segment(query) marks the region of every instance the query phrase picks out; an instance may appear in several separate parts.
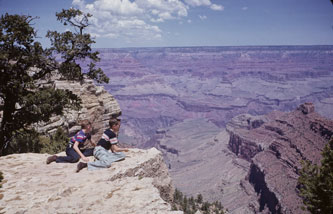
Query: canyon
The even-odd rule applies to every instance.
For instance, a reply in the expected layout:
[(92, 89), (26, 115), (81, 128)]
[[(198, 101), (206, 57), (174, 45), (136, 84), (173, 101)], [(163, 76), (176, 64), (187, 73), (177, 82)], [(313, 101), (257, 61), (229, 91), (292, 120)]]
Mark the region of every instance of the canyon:
[[(299, 189), (297, 182), (302, 161), (307, 160), (319, 165), (321, 157), (321, 151), (333, 135), (333, 120), (325, 118), (315, 112), (315, 106), (311, 103), (306, 103), (301, 105), (293, 111), (289, 112), (273, 111), (266, 115), (255, 116), (248, 114), (243, 114), (236, 116), (227, 124), (226, 129), (220, 129), (207, 120), (198, 119), (194, 120), (188, 120), (159, 131), (159, 137), (154, 138), (157, 143), (156, 147), (164, 153), (165, 160), (169, 168), (170, 173), (176, 187), (188, 194), (194, 196), (200, 193), (206, 198), (213, 201), (218, 200), (232, 213), (304, 213), (302, 201), (298, 195)], [(203, 133), (202, 130), (211, 130)]]
[[(80, 180), (84, 185), (66, 186), (74, 179), (83, 179), (73, 172), (73, 165), (43, 164), (48, 154), (17, 154), (1, 157), (1, 170), (5, 178), (0, 195), (0, 212), (37, 212), (41, 210), (65, 212), (83, 212), (97, 211), (98, 207), (108, 211), (120, 201), (127, 201), (117, 213), (139, 213), (138, 210), (148, 213), (182, 213), (171, 210), (170, 203), (174, 186), (188, 196), (202, 195), (206, 201), (220, 201), (229, 213), (278, 213), (301, 213), (302, 200), (298, 195), (297, 179), (302, 159), (318, 164), (321, 158), (321, 151), (333, 134), (333, 46), (283, 46), (261, 47), (202, 47), (99, 49), (101, 60), (98, 64), (110, 78), (110, 83), (98, 86), (86, 79), (81, 83), (53, 80), (54, 87), (71, 90), (82, 98), (83, 104), (81, 111), (66, 110), (63, 117), (53, 117), (49, 123), (38, 124), (37, 129), (43, 133), (52, 133), (60, 126), (66, 128), (72, 136), (79, 128), (76, 123), (85, 117), (93, 122), (93, 136), (96, 141), (107, 126), (108, 119), (113, 116), (121, 116), (122, 122), (119, 138), (120, 142), (133, 147), (124, 161), (115, 164), (110, 168), (96, 175), (85, 170), (81, 173), (86, 180)], [(74, 207), (68, 201), (89, 196), (84, 202), (77, 202)], [(95, 206), (96, 201), (102, 206)]]
[[(118, 100), (122, 113), (122, 128), (119, 136), (120, 140), (139, 148), (148, 148), (155, 147), (162, 151), (176, 187), (189, 196), (195, 196), (200, 193), (210, 201), (219, 200), (232, 213), (300, 213), (301, 200), (297, 194), (296, 184), (301, 161), (306, 159), (318, 164), (320, 152), (332, 132), (333, 106), (333, 46), (282, 46), (260, 47), (198, 47), (164, 48), (98, 49), (102, 61), (98, 64), (110, 78), (110, 83), (103, 86)], [(306, 110), (309, 106), (314, 110)], [(323, 134), (322, 129), (328, 130)]]
[(317, 112), (325, 117), (333, 119), (333, 46), (282, 46), (260, 47), (249, 47), (195, 47), (173, 48), (139, 48), (117, 49), (97, 49), (100, 53), (101, 60), (99, 65), (110, 78), (110, 83), (103, 86), (118, 100), (123, 116), (123, 131), (121, 136), (124, 141), (141, 148), (145, 148), (153, 146), (150, 140), (159, 128), (165, 128), (188, 119), (205, 118), (223, 129), (233, 117), (243, 113), (248, 113), (254, 115), (264, 115), (274, 110), (291, 111), (301, 104), (307, 102), (314, 103)]

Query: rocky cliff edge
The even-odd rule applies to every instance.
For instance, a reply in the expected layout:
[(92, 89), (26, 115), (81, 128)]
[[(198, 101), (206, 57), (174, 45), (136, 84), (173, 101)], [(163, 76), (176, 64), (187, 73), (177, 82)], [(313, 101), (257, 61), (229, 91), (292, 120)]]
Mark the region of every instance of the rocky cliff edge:
[(171, 211), (171, 207), (170, 203), (174, 190), (165, 164), (159, 151), (153, 148), (148, 150), (132, 149), (127, 153), (125, 160), (119, 162), (115, 162), (110, 168), (93, 171), (89, 171), (85, 168), (79, 173), (75, 173), (76, 164), (69, 164), (53, 163), (46, 165), (45, 160), (49, 154), (37, 154), (31, 153), (17, 154), (0, 157), (0, 169), (3, 173), (4, 177), (0, 191), (0, 213), (4, 213), (8, 214), (15, 213), (82, 213), (103, 213), (126, 214), (140, 213), (179, 214), (184, 212), (176, 211)]
[(103, 133), (106, 128), (108, 128), (108, 122), (111, 116), (117, 116), (121, 115), (121, 110), (117, 101), (114, 97), (105, 90), (103, 86), (96, 86), (92, 80), (86, 78), (81, 82), (61, 80), (59, 76), (55, 75), (52, 78), (51, 82), (47, 82), (43, 84), (51, 85), (56, 88), (65, 90), (69, 90), (81, 98), (82, 102), (81, 107), (82, 107), (79, 111), (75, 110), (67, 109), (64, 110), (64, 115), (60, 116), (55, 116), (51, 118), (49, 122), (36, 124), (36, 129), (41, 133), (52, 133), (56, 131), (58, 127), (61, 127), (67, 129), (70, 135), (74, 135), (81, 128), (79, 124), (80, 120), (87, 119), (92, 122), (93, 127), (92, 134), (93, 140), (97, 141)]
[(297, 180), (299, 176), (299, 171), (302, 167), (301, 160), (308, 160), (319, 165), (321, 158), (321, 153), (324, 147), (333, 135), (333, 121), (323, 117), (316, 112), (313, 103), (304, 103), (298, 107), (295, 111), (285, 113), (283, 112), (275, 111), (265, 116), (240, 115), (236, 117), (228, 124), (227, 129), (230, 135), (229, 148), (240, 158), (247, 160), (251, 165), (250, 170), (247, 176), (247, 180), (252, 184), (257, 194), (260, 207), (258, 211), (264, 213), (302, 214), (306, 212), (301, 209), (303, 204), (298, 192)]

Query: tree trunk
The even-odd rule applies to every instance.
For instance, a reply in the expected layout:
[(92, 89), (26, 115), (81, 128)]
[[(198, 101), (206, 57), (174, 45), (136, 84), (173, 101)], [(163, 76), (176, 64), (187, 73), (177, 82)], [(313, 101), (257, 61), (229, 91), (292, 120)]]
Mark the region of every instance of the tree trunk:
[(8, 154), (8, 153), (7, 149), (9, 144), (14, 130), (13, 129), (14, 126), (13, 121), (13, 115), (15, 111), (15, 100), (16, 100), (14, 96), (11, 97), (13, 98), (6, 98), (4, 101), (3, 116), (0, 127), (0, 155), (2, 156)]

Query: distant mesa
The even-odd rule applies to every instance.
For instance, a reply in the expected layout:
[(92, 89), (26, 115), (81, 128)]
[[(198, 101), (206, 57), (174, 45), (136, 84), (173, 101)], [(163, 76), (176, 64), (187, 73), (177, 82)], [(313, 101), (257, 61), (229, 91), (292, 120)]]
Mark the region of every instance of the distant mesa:
[[(124, 119), (123, 126), (132, 132), (122, 132), (123, 137), (132, 144), (141, 147), (150, 145), (149, 141), (154, 137), (156, 130), (165, 128), (188, 119), (207, 118), (220, 128), (225, 128), (229, 121), (234, 117), (241, 114), (264, 115), (276, 110), (285, 112), (292, 111), (302, 104), (312, 102), (316, 107), (316, 111), (324, 117), (333, 119), (333, 46), (250, 46), (246, 47), (191, 47), (157, 48), (98, 49), (102, 61), (98, 64), (107, 74), (110, 78), (110, 83), (103, 86), (117, 99), (122, 110)], [(303, 112), (311, 112), (311, 108), (303, 108)], [(255, 121), (254, 126), (259, 125)]]

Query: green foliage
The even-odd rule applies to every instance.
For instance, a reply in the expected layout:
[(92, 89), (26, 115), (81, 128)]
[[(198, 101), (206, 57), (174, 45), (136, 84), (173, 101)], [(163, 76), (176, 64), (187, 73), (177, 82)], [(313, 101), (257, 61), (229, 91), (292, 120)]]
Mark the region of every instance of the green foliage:
[(40, 135), (39, 140), (41, 147), (40, 153), (42, 153), (55, 154), (60, 152), (65, 151), (67, 145), (69, 140), (68, 135), (63, 129), (59, 127), (55, 133), (49, 137), (43, 136), (41, 136)]
[(176, 188), (174, 195), (174, 201), (180, 201), (178, 202), (183, 201), (183, 196), (182, 192), (181, 192), (177, 189)]
[(303, 167), (300, 172), (300, 176), (298, 180), (300, 188), (300, 194), (303, 199), (303, 203), (305, 204), (304, 210), (305, 208), (309, 211), (314, 214), (327, 213), (333, 213), (333, 137), (325, 147), (322, 153), (322, 158), (320, 166), (314, 165), (307, 161), (303, 162)]
[(2, 187), (1, 183), (3, 179), (3, 174), (4, 173), (0, 172), (0, 189)]
[(202, 205), (201, 210), (206, 211), (208, 211), (210, 206), (211, 205), (207, 202), (204, 202)]
[(200, 194), (198, 194), (197, 197), (197, 203), (202, 203), (203, 199), (202, 195)]
[(56, 14), (58, 20), (65, 25), (69, 25), (74, 28), (75, 33), (68, 31), (63, 33), (59, 33), (55, 31), (48, 31), (47, 36), (51, 41), (52, 46), (51, 50), (61, 55), (63, 61), (59, 69), (60, 73), (64, 76), (69, 79), (76, 80), (82, 80), (84, 75), (79, 64), (80, 60), (81, 62), (87, 58), (90, 63), (88, 65), (89, 69), (86, 73), (87, 76), (95, 80), (99, 83), (105, 82), (108, 83), (109, 79), (103, 72), (100, 68), (95, 68), (95, 62), (99, 62), (98, 52), (92, 52), (91, 48), (91, 44), (96, 43), (91, 39), (90, 35), (83, 32), (85, 28), (89, 26), (88, 18), (92, 15), (82, 13), (81, 11), (73, 8), (70, 9), (66, 10), (63, 9), (62, 12)]
[[(81, 11), (73, 9), (68, 9), (56, 14), (59, 21), (66, 25), (73, 27), (76, 33), (69, 32), (59, 33), (55, 31), (49, 31), (47, 35), (51, 40), (51, 49), (43, 49), (40, 43), (35, 41), (36, 37), (36, 33), (31, 23), (36, 19), (30, 16), (21, 15), (12, 15), (6, 14), (1, 16), (0, 21), (0, 111), (3, 111), (0, 127), (0, 155), (6, 155), (16, 146), (11, 146), (15, 137), (17, 145), (22, 145), (23, 149), (16, 147), (20, 150), (14, 152), (29, 151), (37, 151), (39, 143), (35, 142), (37, 138), (32, 137), (31, 141), (23, 143), (19, 140), (22, 133), (27, 134), (31, 129), (31, 125), (42, 121), (46, 122), (54, 115), (61, 115), (64, 108), (80, 109), (81, 99), (69, 91), (57, 89), (53, 87), (40, 84), (41, 81), (47, 82), (51, 76), (51, 73), (57, 70), (62, 77), (69, 80), (82, 80), (84, 76), (80, 66), (77, 61), (83, 62), (87, 57), (90, 64), (88, 64), (89, 70), (86, 75), (100, 83), (103, 82), (108, 82), (108, 79), (100, 68), (95, 68), (94, 62), (99, 61), (98, 52), (92, 52), (90, 45), (94, 43), (89, 34), (84, 34), (83, 31), (88, 25), (88, 19), (91, 15), (82, 13)], [(51, 54), (59, 54), (62, 58), (62, 62), (56, 62), (55, 57)], [(24, 143), (30, 143), (33, 145), (27, 145)]]
[(39, 140), (39, 135), (36, 131), (32, 130), (24, 130), (23, 129), (16, 131), (15, 134), (12, 139), (11, 143), (8, 147), (6, 152), (8, 153), (6, 154), (19, 153), (26, 153), (30, 152), (39, 153), (41, 149), (41, 146)]
[(216, 201), (212, 203), (207, 202), (202, 200), (204, 199), (203, 198), (201, 194), (199, 194), (198, 193), (196, 201), (193, 197), (188, 198), (181, 192), (177, 189), (176, 189), (174, 194), (174, 198), (172, 206), (173, 211), (174, 210), (181, 210), (186, 214), (193, 214), (198, 210), (202, 211), (201, 212), (201, 213), (210, 214), (223, 214), (226, 212), (220, 202)]
[(8, 154), (15, 153), (25, 153), (29, 152), (38, 153), (44, 153), (53, 154), (58, 153), (64, 151), (67, 145), (69, 139), (67, 133), (63, 129), (59, 127), (56, 132), (52, 135), (48, 136), (42, 135), (33, 130), (26, 131), (22, 130), (18, 131), (14, 137), (8, 149)]

